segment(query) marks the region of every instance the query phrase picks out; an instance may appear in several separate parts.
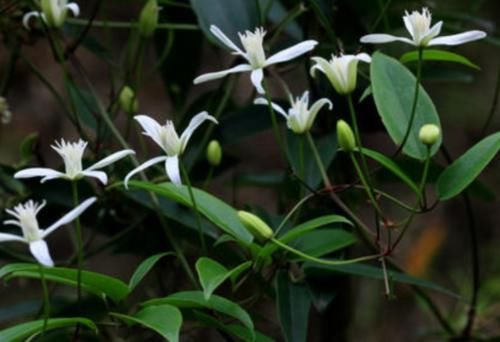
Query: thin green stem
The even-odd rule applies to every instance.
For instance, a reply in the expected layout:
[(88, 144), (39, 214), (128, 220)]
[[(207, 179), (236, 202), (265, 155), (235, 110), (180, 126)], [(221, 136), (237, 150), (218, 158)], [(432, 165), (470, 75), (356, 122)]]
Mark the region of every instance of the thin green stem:
[(410, 135), (416, 113), (419, 95), (419, 91), (421, 79), (422, 66), (423, 52), (423, 47), (418, 47), (417, 71), (415, 87), (414, 96), (411, 110), (410, 117), (406, 131), (401, 143), (393, 157), (396, 157), (403, 149)]
[(373, 206), (377, 212), (379, 216), (384, 217), (383, 213), (379, 206), (374, 194), (373, 190), (368, 183), (368, 182), (363, 173), (357, 160), (352, 152), (349, 152), (349, 155), (357, 173)]
[(281, 230), (296, 211), (299, 210), (302, 205), (310, 199), (314, 197), (317, 194), (313, 193), (312, 193), (304, 197), (298, 202), (293, 207), (281, 222), (279, 226), (277, 228), (274, 233), (275, 236), (278, 235)]
[(210, 167), (208, 171), (207, 175), (203, 183), (202, 189), (206, 190), (211, 181), (213, 176), (214, 170), (215, 169), (213, 165), (210, 165)]
[(271, 241), (278, 246), (308, 261), (309, 261), (321, 264), (334, 266), (335, 265), (343, 265), (356, 263), (366, 261), (372, 260), (376, 259), (380, 257), (380, 255), (372, 255), (356, 258), (345, 260), (327, 260), (314, 257), (291, 247), (284, 243), (272, 237)]
[[(83, 243), (83, 241), (80, 220), (77, 216), (75, 220), (76, 236), (77, 260), (77, 302), (79, 306), (81, 299), (81, 284), (82, 270), (84, 266)], [(72, 190), (73, 204), (76, 208), (79, 204), (79, 199), (77, 181), (72, 181)]]
[(282, 138), (277, 120), (277, 118), (276, 114), (272, 105), (272, 100), (268, 89), (267, 82), (264, 81), (263, 83), (265, 94), (266, 99), (268, 104), (269, 114), (270, 112), (271, 117), (273, 132), (274, 136), (279, 148), (280, 153), (282, 160), (286, 162), (287, 160), (284, 146)]
[(44, 323), (43, 321), (42, 336), (43, 336), (46, 330), (48, 322), (50, 315), (51, 308), (50, 307), (50, 302), (49, 293), (48, 289), (44, 270), (44, 266), (43, 266), (39, 264), (39, 269), (42, 288), (43, 294), (43, 300), (44, 304), (43, 317)]
[[(409, 205), (401, 201), (395, 197), (383, 191), (378, 189), (374, 189), (375, 194), (387, 199), (388, 200), (392, 202), (398, 206), (408, 211), (413, 212), (419, 212)], [(366, 190), (365, 186), (359, 185), (351, 185), (352, 188)]]
[(306, 135), (307, 140), (316, 162), (322, 178), (326, 188), (332, 188), (332, 185), (329, 179), (319, 153), (310, 132), (307, 132)]
[(304, 6), (301, 2), (289, 11), (288, 12), (286, 16), (278, 23), (273, 31), (273, 33), (268, 42), (268, 43), (271, 47), (279, 36), (283, 29), (285, 29), (290, 22), (295, 19), (303, 13), (304, 13)]
[(207, 254), (206, 242), (205, 241), (200, 214), (198, 209), (196, 200), (193, 192), (191, 183), (187, 172), (183, 162), (181, 160), (180, 162), (180, 168), (183, 175), (184, 180), (186, 183), (188, 190), (193, 206), (192, 206), (196, 219), (197, 226), (200, 240), (202, 248), (204, 254)]
[[(109, 28), (124, 29), (137, 28), (139, 23), (129, 22), (105, 21), (99, 20), (93, 20), (92, 26), (97, 28), (104, 27)], [(165, 23), (158, 23), (157, 29), (183, 30), (200, 30), (199, 26), (191, 24)], [(88, 24), (88, 20), (85, 19), (69, 18), (65, 21), (69, 24), (86, 26)]]

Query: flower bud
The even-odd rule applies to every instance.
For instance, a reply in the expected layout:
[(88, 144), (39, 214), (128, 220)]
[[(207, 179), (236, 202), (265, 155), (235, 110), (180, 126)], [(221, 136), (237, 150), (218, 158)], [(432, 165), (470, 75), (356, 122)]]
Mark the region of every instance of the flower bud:
[(338, 143), (342, 150), (346, 151), (347, 152), (351, 152), (355, 149), (356, 145), (356, 144), (353, 132), (349, 125), (343, 120), (339, 120), (337, 123), (337, 135)]
[(134, 92), (129, 86), (124, 86), (121, 91), (119, 95), (119, 102), (121, 109), (127, 113), (136, 113), (138, 109), (138, 101)]
[(440, 136), (440, 129), (437, 125), (433, 124), (427, 124), (422, 126), (419, 132), (419, 140), (424, 144), (430, 146), (434, 144), (439, 140)]
[(140, 14), (139, 21), (139, 34), (143, 37), (147, 38), (151, 36), (154, 32), (158, 26), (158, 22), (159, 12), (160, 8), (157, 3), (157, 0), (148, 0), (142, 10)]
[(215, 167), (219, 165), (220, 165), (222, 157), (222, 149), (220, 143), (216, 140), (211, 140), (207, 147), (206, 153), (206, 157), (210, 165), (214, 166)]
[(11, 120), (12, 114), (9, 108), (7, 101), (4, 97), (0, 96), (0, 122), (3, 124), (8, 124)]
[(238, 215), (240, 220), (245, 227), (252, 233), (256, 239), (260, 241), (264, 241), (269, 239), (273, 237), (273, 232), (271, 228), (261, 219), (257, 216), (249, 212), (243, 211), (238, 211)]

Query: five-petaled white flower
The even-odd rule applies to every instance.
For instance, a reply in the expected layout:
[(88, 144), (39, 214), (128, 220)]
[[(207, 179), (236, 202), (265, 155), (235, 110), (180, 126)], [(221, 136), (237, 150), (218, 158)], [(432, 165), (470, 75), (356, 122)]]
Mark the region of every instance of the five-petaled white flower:
[(128, 181), (132, 176), (153, 165), (161, 162), (165, 162), (165, 167), (166, 173), (169, 178), (174, 184), (178, 185), (182, 184), (179, 168), (179, 157), (184, 151), (193, 133), (204, 121), (209, 120), (217, 124), (217, 120), (205, 111), (199, 113), (193, 117), (184, 132), (179, 137), (171, 120), (167, 120), (165, 125), (160, 125), (157, 121), (146, 115), (138, 115), (134, 117), (144, 130), (143, 134), (152, 138), (155, 143), (162, 148), (166, 155), (153, 158), (147, 161), (128, 173), (124, 181), (125, 188), (128, 188)]
[(80, 11), (78, 4), (74, 2), (70, 3), (67, 3), (67, 0), (41, 0), (41, 12), (36, 11), (32, 11), (25, 14), (22, 21), (24, 26), (29, 30), (29, 20), (33, 17), (40, 17), (48, 26), (56, 28), (61, 27), (64, 23), (66, 19), (68, 11), (72, 12), (73, 16), (78, 16)]
[(40, 264), (50, 267), (54, 265), (53, 261), (50, 255), (47, 244), (44, 239), (57, 229), (71, 222), (81, 214), (91, 205), (96, 201), (96, 197), (91, 197), (80, 204), (46, 229), (40, 229), (38, 224), (37, 215), (47, 202), (44, 201), (40, 204), (30, 200), (23, 204), (19, 204), (12, 209), (7, 209), (6, 212), (16, 218), (4, 221), (4, 224), (17, 226), (21, 228), (23, 236), (6, 233), (0, 233), (0, 242), (15, 241), (23, 242), (28, 244), (30, 249), (31, 253)]
[(85, 169), (82, 168), (82, 158), (88, 142), (81, 140), (71, 143), (61, 139), (60, 143), (57, 141), (51, 147), (62, 157), (65, 165), (65, 173), (48, 168), (29, 168), (18, 172), (13, 176), (16, 178), (25, 178), (42, 177), (41, 182), (53, 179), (60, 178), (71, 180), (77, 180), (86, 176), (97, 178), (102, 184), (106, 185), (108, 180), (106, 172), (96, 170), (103, 168), (128, 155), (136, 153), (133, 150), (127, 149), (120, 151), (114, 153), (91, 166)]
[(477, 30), (467, 31), (459, 34), (437, 37), (440, 34), (443, 22), (440, 21), (431, 27), (432, 16), (427, 8), (423, 8), (421, 13), (417, 11), (410, 13), (406, 11), (403, 17), (404, 23), (412, 38), (394, 36), (389, 34), (369, 34), (360, 38), (361, 43), (375, 43), (373, 44), (401, 41), (419, 47), (442, 45), (457, 45), (481, 39), (487, 36), (485, 32)]
[(321, 57), (313, 57), (311, 58), (316, 64), (312, 66), (310, 70), (312, 77), (315, 77), (317, 69), (325, 74), (332, 85), (339, 94), (347, 94), (352, 92), (356, 88), (357, 72), (357, 65), (359, 60), (367, 63), (371, 63), (371, 57), (365, 53), (361, 53), (356, 55), (344, 55), (336, 56), (332, 55), (332, 59), (329, 61)]
[[(330, 111), (333, 107), (331, 101), (325, 98), (319, 99), (309, 108), (309, 92), (305, 91), (301, 97), (298, 97), (294, 100), (292, 96), (290, 96), (290, 103), (291, 105), (287, 113), (282, 107), (275, 103), (271, 103), (274, 110), (281, 114), (287, 121), (287, 125), (294, 133), (301, 134), (309, 131), (318, 113), (324, 105), (328, 105)], [(268, 105), (266, 98), (256, 98), (253, 104)]]
[(217, 39), (230, 49), (233, 50), (233, 54), (243, 57), (248, 63), (238, 65), (232, 68), (226, 70), (204, 74), (199, 76), (194, 80), (194, 84), (198, 84), (204, 82), (221, 78), (232, 73), (251, 72), (251, 80), (259, 94), (263, 94), (264, 90), (262, 86), (263, 75), (263, 68), (271, 65), (288, 61), (312, 50), (318, 42), (312, 40), (308, 40), (297, 44), (279, 52), (267, 58), (266, 57), (263, 46), (263, 39), (266, 33), (263, 28), (256, 28), (254, 32), (248, 31), (244, 33), (238, 33), (242, 45), (244, 50), (241, 49), (234, 43), (215, 25), (211, 25), (210, 30)]

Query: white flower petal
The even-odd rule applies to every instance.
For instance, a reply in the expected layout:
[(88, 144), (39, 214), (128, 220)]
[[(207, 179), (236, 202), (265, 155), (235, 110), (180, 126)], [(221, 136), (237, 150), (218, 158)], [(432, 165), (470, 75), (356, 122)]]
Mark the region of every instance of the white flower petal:
[(136, 168), (127, 174), (124, 180), (124, 186), (127, 190), (128, 188), (128, 182), (131, 177), (149, 167), (153, 165), (166, 160), (168, 156), (160, 156), (151, 159), (140, 165)]
[(75, 17), (79, 16), (80, 10), (80, 9), (77, 3), (70, 3), (66, 5), (66, 7), (67, 9), (72, 12)]
[(265, 92), (263, 87), (262, 86), (262, 81), (264, 76), (263, 71), (262, 69), (256, 69), (251, 72), (251, 81), (254, 86), (259, 94), (264, 94)]
[[(14, 241), (25, 242), (27, 242), (23, 238), (17, 235), (5, 233), (0, 233), (0, 242)], [(17, 221), (9, 220), (10, 221), (5, 221), (4, 224), (15, 224), (13, 223)]]
[(190, 122), (186, 128), (181, 135), (180, 139), (181, 143), (181, 153), (183, 152), (187, 145), (189, 140), (191, 137), (193, 133), (204, 121), (209, 120), (218, 125), (218, 121), (212, 116), (207, 113), (209, 112), (203, 111), (194, 116), (190, 121)]
[(451, 35), (438, 37), (433, 39), (429, 42), (428, 46), (445, 45), (451, 46), (458, 45), (469, 42), (485, 38), (486, 37), (486, 33), (482, 31), (476, 30), (472, 30), (474, 31), (469, 31), (458, 34)]
[[(283, 116), (287, 119), (288, 119), (288, 115), (284, 109), (282, 107), (275, 103), (271, 102), (272, 108), (277, 112)], [(260, 97), (258, 98), (256, 98), (253, 103), (259, 105), (264, 105), (268, 106), (268, 102), (267, 99)]]
[(114, 153), (96, 163), (85, 170), (86, 171), (90, 171), (103, 168), (113, 163), (118, 160), (123, 158), (128, 155), (135, 154), (135, 151), (134, 151), (130, 149), (126, 149)]
[(75, 208), (66, 214), (60, 219), (54, 223), (46, 229), (42, 231), (42, 238), (45, 238), (57, 229), (69, 223), (84, 212), (89, 206), (96, 202), (97, 198), (95, 197), (91, 197), (83, 202)]
[(39, 17), (41, 16), (39, 12), (35, 11), (32, 11), (27, 13), (23, 16), (22, 23), (25, 28), (29, 30), (30, 29), (29, 22), (32, 17)]
[(182, 185), (182, 182), (179, 169), (179, 161), (178, 156), (174, 156), (170, 157), (167, 157), (167, 158), (165, 162), (165, 169), (168, 176), (172, 183), (173, 183), (177, 185)]
[(318, 100), (313, 104), (309, 110), (309, 115), (307, 118), (306, 129), (310, 129), (311, 128), (318, 113), (321, 109), (323, 106), (328, 105), (329, 110), (332, 110), (333, 106), (332, 102), (328, 99), (324, 98)]
[(53, 267), (54, 263), (49, 253), (48, 247), (46, 242), (43, 240), (38, 240), (30, 243), (29, 246), (30, 250), (32, 254), (39, 263), (45, 266), (49, 267)]
[(387, 43), (397, 41), (399, 41), (407, 43), (413, 45), (415, 45), (413, 41), (411, 39), (404, 37), (400, 37), (387, 34), (370, 34), (362, 37), (361, 36), (360, 42), (363, 43), (372, 43), (370, 44)]
[(217, 38), (225, 45), (230, 49), (234, 51), (243, 56), (245, 56), (245, 53), (234, 43), (215, 25), (210, 25), (210, 30), (215, 37)]
[(106, 185), (108, 181), (108, 177), (106, 173), (102, 171), (99, 171), (85, 170), (81, 172), (81, 174), (87, 177), (97, 178), (103, 185)]
[(371, 56), (366, 53), (360, 53), (356, 55), (355, 54), (356, 59), (367, 63), (371, 63)]
[(194, 84), (198, 84), (209, 81), (222, 78), (232, 73), (237, 73), (251, 71), (253, 68), (248, 64), (241, 64), (232, 68), (216, 72), (214, 72), (203, 74), (195, 78), (193, 82)]
[(140, 124), (144, 131), (144, 134), (152, 138), (158, 146), (162, 147), (161, 138), (160, 140), (159, 134), (161, 130), (161, 126), (157, 121), (146, 115), (137, 115), (133, 118)]
[(268, 66), (274, 64), (283, 62), (288, 61), (306, 53), (314, 49), (318, 42), (313, 40), (309, 40), (297, 44), (293, 46), (283, 50), (269, 57), (266, 61), (265, 66)]
[(42, 184), (45, 180), (57, 178), (64, 178), (65, 174), (55, 170), (47, 168), (29, 168), (20, 171), (14, 174), (14, 178), (18, 178), (18, 179), (38, 177), (45, 177), (41, 180)]

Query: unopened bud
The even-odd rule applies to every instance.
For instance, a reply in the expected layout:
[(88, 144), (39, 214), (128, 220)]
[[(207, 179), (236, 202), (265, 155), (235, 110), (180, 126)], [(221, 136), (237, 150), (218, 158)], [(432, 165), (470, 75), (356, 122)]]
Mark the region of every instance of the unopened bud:
[(350, 126), (343, 120), (339, 120), (337, 123), (337, 135), (338, 143), (342, 150), (346, 151), (347, 152), (351, 152), (355, 150), (356, 144), (353, 132)]
[(140, 35), (146, 38), (150, 37), (156, 29), (158, 25), (159, 16), (159, 12), (160, 8), (157, 3), (157, 0), (148, 0), (142, 10), (140, 14), (139, 21), (139, 31)]
[(260, 241), (264, 241), (269, 239), (273, 237), (273, 232), (271, 228), (261, 219), (257, 216), (249, 212), (243, 211), (238, 211), (238, 215), (240, 220), (245, 227), (252, 233), (252, 235)]
[(214, 166), (215, 167), (219, 165), (220, 165), (222, 157), (222, 149), (220, 143), (216, 140), (211, 140), (207, 147), (206, 153), (206, 157), (210, 165)]
[(138, 110), (138, 101), (135, 92), (128, 86), (124, 86), (121, 91), (119, 95), (119, 102), (121, 109), (127, 113), (136, 113)]
[(441, 134), (440, 129), (437, 125), (433, 124), (427, 124), (422, 126), (419, 132), (419, 140), (424, 144), (429, 146), (435, 144), (439, 139)]

